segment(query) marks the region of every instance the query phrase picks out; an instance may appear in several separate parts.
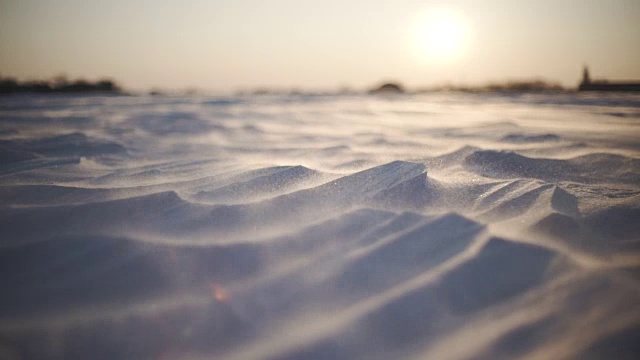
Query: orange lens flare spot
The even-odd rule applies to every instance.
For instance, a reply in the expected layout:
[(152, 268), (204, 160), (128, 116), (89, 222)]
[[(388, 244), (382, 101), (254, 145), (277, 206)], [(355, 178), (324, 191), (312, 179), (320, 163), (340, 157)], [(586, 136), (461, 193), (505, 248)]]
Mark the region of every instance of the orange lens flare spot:
[(228, 290), (227, 290), (221, 286), (216, 284), (212, 284), (211, 283), (210, 288), (212, 295), (217, 301), (225, 303), (229, 302), (231, 298)]

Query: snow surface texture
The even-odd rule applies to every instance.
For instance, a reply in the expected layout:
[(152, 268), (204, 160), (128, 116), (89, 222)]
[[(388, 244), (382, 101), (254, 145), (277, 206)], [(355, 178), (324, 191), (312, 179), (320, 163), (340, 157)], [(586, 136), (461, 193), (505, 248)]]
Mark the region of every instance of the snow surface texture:
[(565, 359), (636, 358), (640, 350), (640, 97), (628, 95), (483, 95), (437, 94), (417, 96), (371, 97), (131, 97), (9, 96), (0, 100), (0, 359)]

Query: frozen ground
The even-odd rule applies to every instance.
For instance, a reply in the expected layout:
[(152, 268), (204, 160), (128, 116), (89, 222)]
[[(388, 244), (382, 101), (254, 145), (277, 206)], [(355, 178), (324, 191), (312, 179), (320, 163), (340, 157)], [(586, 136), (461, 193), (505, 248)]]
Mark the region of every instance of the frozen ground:
[(391, 97), (242, 97), (236, 98), (7, 96), (0, 99), (0, 359), (423, 359), (636, 359), (640, 351), (640, 96), (591, 94), (537, 95), (483, 95), (439, 94)]

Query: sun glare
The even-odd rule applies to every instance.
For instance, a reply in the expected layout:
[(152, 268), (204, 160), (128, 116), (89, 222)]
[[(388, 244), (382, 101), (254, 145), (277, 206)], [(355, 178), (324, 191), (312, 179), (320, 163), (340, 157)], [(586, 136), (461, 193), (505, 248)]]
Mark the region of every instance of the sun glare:
[(414, 32), (415, 41), (422, 57), (429, 61), (444, 62), (449, 62), (458, 58), (464, 51), (467, 45), (468, 29), (467, 21), (461, 15), (454, 12), (446, 11), (434, 11), (424, 15), (417, 20)]

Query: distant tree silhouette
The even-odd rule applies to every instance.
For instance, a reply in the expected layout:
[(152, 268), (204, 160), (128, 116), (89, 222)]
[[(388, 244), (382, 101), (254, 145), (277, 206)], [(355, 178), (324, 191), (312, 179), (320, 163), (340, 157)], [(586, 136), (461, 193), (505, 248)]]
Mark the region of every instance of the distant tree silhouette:
[(52, 81), (52, 85), (56, 88), (62, 88), (68, 85), (70, 83), (66, 74), (60, 74), (56, 76), (55, 76)]
[(0, 81), (0, 93), (9, 93), (18, 91), (19, 87), (19, 85), (16, 79), (14, 78), (1, 78)]
[(503, 93), (518, 92), (551, 92), (564, 91), (565, 89), (559, 84), (539, 79), (535, 79), (533, 80), (524, 80), (501, 82), (497, 82), (474, 86), (456, 85), (447, 85), (439, 87), (421, 89), (419, 92), (439, 91), (455, 91), (476, 93), (489, 92), (499, 92)]
[(504, 83), (497, 83), (490, 84), (485, 86), (485, 90), (491, 91), (506, 92), (532, 92), (551, 91), (564, 90), (560, 85), (551, 83), (541, 80), (534, 80), (532, 81), (512, 81)]
[(370, 90), (370, 93), (404, 93), (405, 91), (401, 84), (394, 83), (386, 83), (374, 89)]
[(82, 79), (77, 80), (73, 82), (68, 81), (66, 75), (59, 75), (51, 80), (38, 80), (34, 81), (20, 82), (15, 79), (10, 77), (0, 78), (0, 93), (8, 94), (9, 93), (31, 92), (38, 93), (89, 93), (94, 92), (113, 93), (117, 93), (121, 91), (120, 87), (112, 80), (108, 79), (102, 79), (96, 82), (92, 82)]

